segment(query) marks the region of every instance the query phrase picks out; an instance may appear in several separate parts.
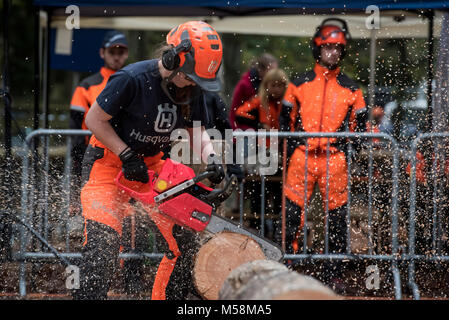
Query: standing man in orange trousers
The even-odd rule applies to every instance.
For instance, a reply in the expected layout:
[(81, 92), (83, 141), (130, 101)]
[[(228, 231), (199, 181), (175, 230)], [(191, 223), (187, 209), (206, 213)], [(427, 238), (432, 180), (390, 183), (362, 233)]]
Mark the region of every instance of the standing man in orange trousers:
[[(323, 21), (313, 37), (311, 45), (316, 63), (313, 69), (301, 75), (293, 81), (295, 87), (291, 86), (285, 95), (280, 120), (281, 131), (312, 132), (331, 132), (364, 131), (357, 123), (357, 115), (364, 113), (365, 105), (362, 92), (354, 81), (340, 71), (339, 63), (346, 55), (346, 47), (350, 37), (346, 24), (343, 20), (330, 18)], [(347, 226), (346, 222), (348, 191), (347, 186), (347, 159), (346, 155), (348, 140), (332, 138), (308, 138), (308, 157), (306, 166), (306, 139), (288, 139), (288, 155), (289, 161), (286, 182), (284, 189), (286, 197), (286, 236), (287, 252), (293, 252), (293, 244), (298, 233), (303, 227), (304, 202), (309, 201), (317, 182), (322, 196), (324, 210), (328, 212), (329, 234), (329, 253), (345, 253)], [(325, 282), (335, 289), (341, 289), (341, 264), (326, 262), (323, 274)], [(279, 242), (281, 229), (276, 234)]]

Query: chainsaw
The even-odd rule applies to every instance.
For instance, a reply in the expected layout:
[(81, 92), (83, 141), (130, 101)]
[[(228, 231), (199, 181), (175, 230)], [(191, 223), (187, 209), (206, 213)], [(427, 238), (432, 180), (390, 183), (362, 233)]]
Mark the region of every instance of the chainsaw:
[(174, 225), (176, 224), (196, 232), (208, 232), (214, 234), (225, 231), (243, 234), (253, 239), (259, 244), (267, 259), (279, 261), (283, 258), (283, 252), (278, 245), (254, 232), (245, 229), (231, 220), (216, 214), (217, 207), (230, 196), (237, 184), (237, 178), (233, 175), (226, 179), (223, 188), (215, 189), (206, 186), (200, 182), (217, 174), (213, 171), (206, 171), (196, 176), (192, 168), (168, 158), (164, 163), (158, 175), (153, 171), (148, 169), (149, 181), (143, 190), (138, 190), (126, 185), (130, 182), (124, 178), (122, 170), (117, 176), (115, 182), (118, 188), (134, 199), (142, 203), (168, 243), (171, 251), (177, 256), (180, 252), (173, 241), (171, 232)]

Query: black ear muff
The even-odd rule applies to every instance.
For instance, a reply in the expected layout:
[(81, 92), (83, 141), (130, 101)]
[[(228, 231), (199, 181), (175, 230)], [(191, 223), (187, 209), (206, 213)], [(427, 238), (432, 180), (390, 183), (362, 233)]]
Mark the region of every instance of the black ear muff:
[(170, 70), (174, 70), (179, 67), (180, 61), (179, 55), (175, 53), (175, 52), (174, 48), (166, 50), (165, 50), (162, 55), (162, 64), (165, 69)]
[(173, 48), (164, 51), (162, 55), (162, 63), (164, 68), (168, 70), (174, 70), (178, 68), (180, 64), (180, 60), (179, 53), (182, 52), (186, 52), (190, 51), (191, 47), (191, 43), (189, 39), (183, 39), (179, 45)]
[(346, 46), (343, 46), (342, 49), (341, 53), (340, 60), (343, 60), (346, 55), (347, 50), (346, 52)]

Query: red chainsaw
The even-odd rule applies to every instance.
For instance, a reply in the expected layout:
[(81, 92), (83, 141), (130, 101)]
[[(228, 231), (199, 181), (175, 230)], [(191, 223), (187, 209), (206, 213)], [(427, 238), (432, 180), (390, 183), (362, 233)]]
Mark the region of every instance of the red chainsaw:
[(224, 187), (220, 189), (213, 189), (200, 182), (215, 175), (215, 172), (207, 171), (196, 176), (192, 168), (170, 159), (166, 159), (161, 170), (158, 175), (152, 170), (148, 171), (150, 179), (144, 192), (139, 192), (125, 185), (122, 181), (130, 182), (123, 177), (123, 172), (119, 173), (115, 180), (118, 188), (152, 210), (147, 210), (151, 218), (155, 223), (168, 243), (170, 251), (177, 257), (180, 253), (172, 234), (172, 227), (176, 224), (197, 232), (207, 231), (214, 234), (223, 231), (239, 233), (250, 237), (258, 243), (268, 259), (279, 261), (283, 258), (283, 252), (277, 244), (251, 231), (247, 230), (230, 220), (216, 214), (216, 210), (220, 204), (230, 196), (237, 184), (237, 180), (235, 176), (226, 179)]

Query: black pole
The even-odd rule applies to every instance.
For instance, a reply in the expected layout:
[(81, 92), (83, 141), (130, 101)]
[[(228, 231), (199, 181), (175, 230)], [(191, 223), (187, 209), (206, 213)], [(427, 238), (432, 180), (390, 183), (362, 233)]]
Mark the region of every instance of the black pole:
[(39, 119), (40, 113), (39, 109), (40, 89), (41, 84), (40, 81), (40, 54), (41, 56), (40, 47), (40, 8), (35, 6), (34, 36), (34, 69), (34, 106), (33, 125), (33, 129), (36, 130), (39, 128)]
[(432, 97), (432, 83), (433, 77), (434, 45), (434, 37), (433, 33), (434, 23), (434, 17), (435, 15), (434, 10), (429, 10), (427, 14), (427, 18), (429, 19), (428, 30), (428, 59), (427, 82), (427, 94), (428, 116), (428, 131), (433, 131), (433, 118)]
[[(434, 10), (429, 10), (424, 14), (428, 20), (428, 40), (427, 44), (428, 56), (427, 79), (427, 125), (425, 129), (426, 132), (430, 132), (434, 131), (433, 118), (434, 112), (432, 104), (432, 89), (434, 53), (434, 38), (433, 34), (434, 20)], [(435, 152), (435, 147), (439, 148), (437, 144), (438, 140), (433, 140), (431, 139), (421, 147), (425, 158), (426, 168), (430, 168), (426, 172), (426, 179), (428, 183), (428, 187), (426, 191), (429, 195), (435, 194), (436, 198), (441, 196), (439, 189), (438, 182), (442, 179), (439, 179), (441, 170), (436, 169), (436, 173), (432, 171), (433, 160), (438, 158)], [(426, 211), (431, 213), (433, 209), (431, 201), (425, 202)], [(436, 180), (437, 184), (429, 183)]]
[(5, 115), (4, 122), (4, 138), (5, 158), (7, 162), (11, 156), (11, 117), (10, 110), (11, 110), (9, 90), (9, 82), (8, 67), (9, 59), (8, 61), (9, 51), (9, 36), (8, 32), (9, 0), (3, 0), (3, 44), (4, 48), (3, 83), (3, 88), (2, 93), (4, 101), (4, 111)]
[[(6, 215), (11, 211), (13, 191), (12, 184), (12, 163), (11, 136), (11, 125), (12, 115), (11, 102), (9, 90), (9, 73), (8, 66), (9, 62), (8, 58), (9, 54), (9, 36), (8, 32), (9, 16), (9, 9), (10, 5), (9, 0), (3, 0), (3, 41), (4, 51), (3, 80), (1, 93), (4, 103), (4, 145), (5, 153), (2, 176), (4, 193), (2, 195), (5, 199), (4, 203)], [(11, 224), (7, 220), (5, 217), (5, 213), (0, 214), (0, 260), (11, 260), (11, 253), (10, 242), (12, 230)]]
[(50, 66), (51, 44), (50, 40), (51, 36), (51, 11), (49, 8), (47, 11), (46, 40), (45, 53), (46, 62), (45, 60), (44, 74), (45, 84), (44, 82), (45, 90), (44, 95), (45, 101), (43, 106), (44, 110), (43, 109), (44, 115), (44, 128), (47, 129), (49, 128), (49, 106), (50, 102), (49, 99), (50, 93), (49, 95), (50, 84), (49, 86), (50, 80)]

